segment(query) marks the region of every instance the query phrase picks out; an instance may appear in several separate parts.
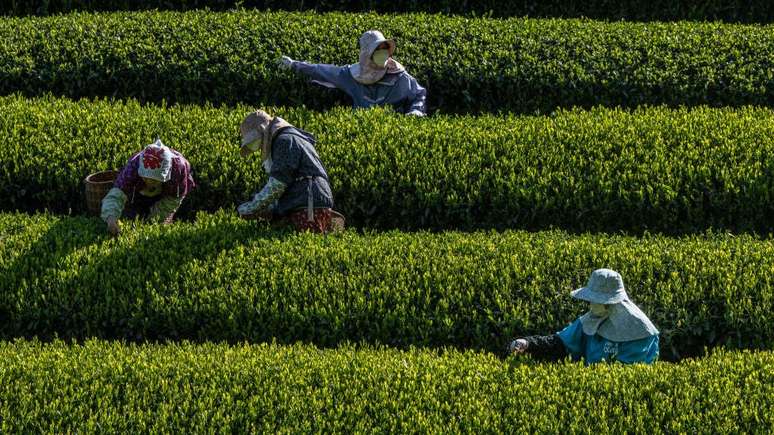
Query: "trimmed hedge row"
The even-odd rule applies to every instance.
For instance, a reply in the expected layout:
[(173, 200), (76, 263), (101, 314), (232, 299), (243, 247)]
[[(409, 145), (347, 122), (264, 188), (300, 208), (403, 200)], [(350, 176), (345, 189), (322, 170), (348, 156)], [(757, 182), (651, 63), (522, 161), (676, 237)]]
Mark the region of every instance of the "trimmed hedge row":
[[(547, 228), (554, 226), (569, 230), (692, 232), (712, 227), (740, 231), (771, 232), (774, 220), (774, 111), (767, 109), (681, 109), (649, 108), (628, 112), (612, 109), (562, 112), (550, 117), (484, 116), (411, 118), (380, 110), (318, 113), (302, 109), (281, 109), (276, 112), (319, 137), (318, 149), (331, 177), (337, 206), (354, 226), (387, 229)], [(0, 168), (0, 210), (82, 211), (85, 207), (82, 179), (92, 171), (122, 167), (130, 155), (158, 137), (190, 158), (199, 187), (186, 201), (188, 210), (233, 208), (260, 188), (266, 177), (257, 158), (242, 160), (238, 154), (238, 125), (250, 108), (222, 109), (194, 107), (143, 107), (136, 103), (0, 97)]]
[(275, 63), (281, 54), (316, 62), (345, 64), (357, 61), (356, 40), (363, 31), (376, 26), (400, 41), (397, 56), (429, 91), (431, 109), (460, 113), (503, 111), (526, 113), (547, 113), (558, 107), (613, 105), (632, 107), (647, 104), (736, 106), (740, 104), (774, 105), (774, 33), (771, 27), (700, 23), (607, 23), (584, 20), (482, 19), (419, 14), (407, 15), (282, 13), (146, 12), (139, 13), (81, 14), (43, 18), (5, 19), (0, 22), (0, 94), (23, 92), (29, 96), (49, 92), (72, 97), (93, 96), (134, 97), (144, 101), (238, 103), (329, 108), (333, 103), (351, 104), (345, 94), (306, 83), (306, 78), (279, 69)]
[(743, 1), (731, 0), (704, 0), (700, 2), (684, 0), (656, 0), (646, 3), (634, 0), (588, 0), (581, 2), (562, 0), (507, 0), (480, 0), (473, 2), (462, 0), (442, 0), (430, 2), (419, 0), (317, 0), (313, 1), (297, 0), (68, 0), (34, 0), (22, 1), (4, 0), (0, 5), (0, 14), (11, 15), (44, 15), (83, 11), (124, 11), (153, 9), (188, 10), (207, 8), (215, 10), (225, 10), (237, 7), (285, 10), (347, 11), (356, 12), (368, 11), (385, 12), (438, 12), (456, 14), (486, 14), (497, 17), (521, 16), (569, 18), (574, 17), (585, 17), (601, 19), (652, 20), (662, 21), (677, 20), (721, 20), (735, 22), (768, 23), (774, 21), (774, 13), (769, 2), (764, 0)]
[(705, 347), (721, 345), (739, 348), (770, 348), (774, 343), (774, 324), (770, 321), (774, 302), (774, 241), (718, 234), (680, 238), (589, 235), (574, 236), (562, 232), (418, 233), (346, 234), (326, 236), (274, 231), (232, 216), (200, 214), (196, 223), (180, 223), (170, 226), (128, 225), (119, 239), (108, 238), (104, 224), (95, 219), (2, 213), (0, 229), (0, 338), (40, 336), (148, 339), (240, 340), (293, 342), (300, 339), (326, 347), (347, 341), (377, 343), (394, 346), (449, 346), (501, 351), (512, 336), (557, 331), (588, 309), (586, 305), (569, 297), (570, 290), (584, 285), (591, 270), (606, 266), (621, 271), (633, 300), (649, 315), (662, 333), (662, 358), (670, 359), (700, 354)]
[(324, 351), (311, 346), (180, 344), (138, 346), (96, 341), (79, 344), (21, 342), (0, 344), (0, 428), (7, 433), (49, 432), (53, 433), (96, 432), (125, 433), (405, 433), (491, 433), (762, 433), (774, 426), (774, 352), (717, 352), (705, 359), (649, 366), (600, 365), (591, 369), (575, 364), (533, 364), (502, 361), (490, 355), (471, 352), (413, 350), (406, 352), (382, 349), (344, 347)]

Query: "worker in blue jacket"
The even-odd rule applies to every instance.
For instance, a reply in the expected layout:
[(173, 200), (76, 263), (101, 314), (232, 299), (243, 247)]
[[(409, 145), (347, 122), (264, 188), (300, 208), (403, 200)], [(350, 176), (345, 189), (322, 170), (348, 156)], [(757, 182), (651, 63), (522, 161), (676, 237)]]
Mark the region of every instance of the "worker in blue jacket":
[(422, 116), (426, 115), (426, 90), (405, 69), (401, 64), (392, 57), (396, 47), (395, 40), (385, 38), (381, 31), (371, 30), (364, 33), (359, 40), (359, 63), (346, 66), (323, 64), (314, 64), (294, 60), (287, 56), (281, 56), (280, 66), (308, 76), (312, 82), (327, 87), (340, 89), (352, 97), (354, 108), (366, 108), (385, 105), (391, 106), (398, 112), (411, 115)]
[(647, 316), (629, 299), (620, 274), (610, 269), (598, 269), (592, 273), (586, 286), (571, 292), (572, 297), (589, 302), (590, 310), (561, 331), (550, 336), (530, 336), (516, 339), (511, 342), (508, 349), (511, 354), (528, 353), (541, 359), (561, 359), (569, 355), (574, 360), (584, 360), (586, 364), (596, 363), (600, 361), (630, 363), (651, 363), (657, 360), (659, 353), (659, 332)]

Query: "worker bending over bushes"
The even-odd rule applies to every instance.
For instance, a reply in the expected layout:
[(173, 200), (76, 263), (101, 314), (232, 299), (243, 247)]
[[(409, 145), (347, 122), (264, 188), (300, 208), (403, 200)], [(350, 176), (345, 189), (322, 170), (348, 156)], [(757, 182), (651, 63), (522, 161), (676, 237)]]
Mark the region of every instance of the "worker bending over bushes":
[(413, 115), (422, 116), (426, 115), (426, 91), (405, 69), (399, 62), (392, 58), (396, 45), (394, 40), (385, 38), (381, 32), (374, 30), (363, 33), (359, 40), (359, 63), (346, 66), (340, 66), (324, 64), (312, 64), (294, 60), (287, 56), (281, 56), (280, 66), (311, 77), (313, 83), (327, 87), (340, 89), (352, 97), (354, 108), (368, 108), (373, 106), (390, 105), (398, 112)]
[(161, 141), (157, 140), (154, 144), (148, 145), (141, 151), (133, 155), (118, 175), (113, 187), (102, 200), (101, 217), (107, 224), (109, 233), (117, 236), (120, 232), (119, 217), (127, 218), (146, 217), (154, 221), (170, 223), (185, 197), (195, 187), (190, 164), (180, 153), (164, 145)]
[(576, 320), (557, 334), (546, 336), (532, 336), (516, 339), (509, 344), (510, 354), (529, 353), (539, 358), (557, 360), (569, 355), (575, 360), (584, 359), (587, 364), (603, 361), (629, 363), (652, 363), (658, 358), (659, 332), (646, 315), (628, 298), (621, 275), (610, 269), (598, 269), (592, 273), (586, 286), (570, 293), (573, 297), (590, 303), (590, 311)]
[(249, 201), (238, 206), (240, 216), (247, 219), (260, 218), (275, 222), (282, 221), (292, 224), (299, 231), (308, 230), (321, 233), (335, 229), (335, 221), (340, 215), (332, 210), (333, 204), (333, 197), (327, 173), (315, 148), (315, 139), (311, 134), (293, 126), (280, 117), (273, 117), (264, 111), (259, 110), (246, 116), (239, 128), (242, 139), (240, 152), (242, 156), (246, 157), (257, 151), (261, 151), (262, 165), (269, 178), (264, 187)]

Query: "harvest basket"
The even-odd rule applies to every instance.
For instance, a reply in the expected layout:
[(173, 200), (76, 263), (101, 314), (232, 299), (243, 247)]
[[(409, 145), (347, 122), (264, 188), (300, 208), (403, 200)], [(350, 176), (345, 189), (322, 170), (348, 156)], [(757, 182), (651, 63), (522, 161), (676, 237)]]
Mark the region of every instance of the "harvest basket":
[(112, 187), (118, 175), (119, 172), (112, 170), (93, 173), (87, 176), (84, 181), (85, 185), (86, 200), (88, 211), (92, 214), (99, 215), (101, 210), (101, 202), (104, 197)]
[(345, 217), (341, 213), (332, 210), (331, 227), (331, 231), (343, 231), (345, 228)]

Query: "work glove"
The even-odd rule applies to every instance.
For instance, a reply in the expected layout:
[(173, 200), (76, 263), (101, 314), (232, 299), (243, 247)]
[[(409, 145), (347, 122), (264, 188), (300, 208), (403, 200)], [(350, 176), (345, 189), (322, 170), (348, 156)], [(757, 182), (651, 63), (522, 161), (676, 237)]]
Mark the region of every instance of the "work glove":
[(118, 236), (120, 233), (120, 224), (117, 218), (113, 217), (109, 217), (106, 221), (109, 233), (114, 236)]
[(238, 213), (243, 216), (246, 215), (251, 215), (255, 213), (258, 209), (260, 202), (256, 194), (251, 201), (243, 202), (245, 203), (240, 204), (237, 208)]
[(407, 113), (407, 115), (421, 117), (427, 116), (422, 111), (415, 109)]
[(527, 340), (521, 338), (512, 341), (509, 345), (508, 350), (509, 354), (520, 354), (526, 351), (529, 346)]
[(289, 57), (283, 55), (277, 62), (277, 63), (281, 69), (289, 70), (295, 61)]
[(240, 205), (237, 210), (239, 215), (242, 219), (249, 220), (262, 220), (271, 221), (273, 216), (272, 207), (262, 210), (257, 210), (257, 193), (253, 200), (246, 202)]

